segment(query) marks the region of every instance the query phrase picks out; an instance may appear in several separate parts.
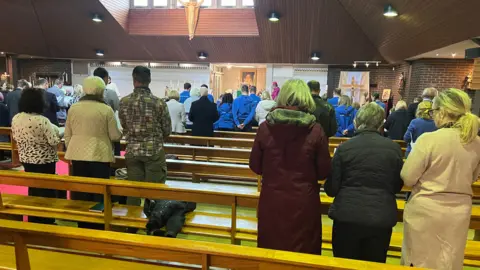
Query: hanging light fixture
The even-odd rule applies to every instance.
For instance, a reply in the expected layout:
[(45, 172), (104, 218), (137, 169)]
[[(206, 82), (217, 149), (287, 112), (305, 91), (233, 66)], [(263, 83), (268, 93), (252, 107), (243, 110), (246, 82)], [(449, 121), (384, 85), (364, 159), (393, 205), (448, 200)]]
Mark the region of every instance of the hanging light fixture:
[(100, 57), (103, 57), (104, 55), (104, 51), (102, 50), (96, 50), (96, 55)]
[(271, 12), (269, 16), (269, 21), (272, 22), (278, 22), (280, 19), (279, 15), (275, 12)]
[(357, 67), (357, 63), (355, 61), (353, 64), (354, 69), (355, 68)]
[(387, 17), (394, 17), (398, 16), (398, 12), (395, 10), (391, 4), (387, 4), (386, 6), (385, 4), (384, 11), (384, 16)]
[(103, 19), (101, 15), (97, 14), (93, 14), (92, 17), (92, 21), (97, 22), (95, 23), (99, 23), (103, 22)]
[(205, 52), (201, 52), (198, 54), (198, 58), (201, 60), (204, 60), (208, 58), (207, 54)]
[(315, 52), (311, 54), (311, 60), (316, 61), (320, 60), (320, 54)]
[(395, 67), (392, 67), (392, 70), (395, 71)]
[(379, 66), (379, 62), (376, 62), (376, 66), (378, 67)]
[(368, 68), (370, 64), (368, 63), (370, 62), (366, 62), (365, 65), (367, 68)]

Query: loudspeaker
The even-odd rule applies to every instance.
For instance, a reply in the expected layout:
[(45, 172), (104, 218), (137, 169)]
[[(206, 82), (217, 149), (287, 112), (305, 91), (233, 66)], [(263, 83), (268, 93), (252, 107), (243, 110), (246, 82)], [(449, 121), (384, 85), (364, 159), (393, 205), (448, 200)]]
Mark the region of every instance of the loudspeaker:
[(465, 58), (468, 59), (480, 58), (480, 47), (478, 48), (474, 48), (466, 49), (465, 52)]

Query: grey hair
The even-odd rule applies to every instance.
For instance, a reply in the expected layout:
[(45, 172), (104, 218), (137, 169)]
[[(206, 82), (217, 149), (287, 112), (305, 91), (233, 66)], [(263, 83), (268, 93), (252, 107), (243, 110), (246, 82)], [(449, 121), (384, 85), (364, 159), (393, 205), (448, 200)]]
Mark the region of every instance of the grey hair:
[(208, 90), (209, 92), (208, 88), (204, 87), (201, 87), (200, 90), (200, 96), (207, 96), (208, 94)]
[(424, 98), (428, 98), (432, 100), (437, 96), (438, 96), (438, 90), (436, 88), (430, 87), (429, 88), (425, 88), (422, 94), (423, 99)]
[(190, 92), (190, 96), (193, 96), (200, 97), (201, 95), (200, 89), (196, 88), (194, 90), (193, 88)]
[(44, 84), (48, 84), (48, 80), (44, 78), (39, 78), (36, 82), (34, 86), (40, 88), (42, 88), (46, 85)]
[(94, 95), (103, 96), (105, 88), (106, 88), (104, 80), (102, 78), (94, 76), (90, 76), (86, 78), (85, 78), (83, 82), (83, 90), (86, 95)]
[(358, 113), (357, 113), (354, 121), (355, 127), (358, 130), (370, 129), (371, 130), (378, 130), (382, 125), (384, 120), (385, 112), (383, 108), (374, 102), (373, 102), (366, 105), (359, 109)]
[(23, 79), (19, 80), (17, 83), (17, 87), (22, 89), (30, 87), (31, 85), (27, 80)]
[(75, 85), (74, 88), (73, 95), (77, 97), (83, 97), (84, 93), (83, 90), (83, 86), (79, 84)]
[(56, 79), (54, 83), (55, 85), (59, 85), (64, 83), (63, 79)]

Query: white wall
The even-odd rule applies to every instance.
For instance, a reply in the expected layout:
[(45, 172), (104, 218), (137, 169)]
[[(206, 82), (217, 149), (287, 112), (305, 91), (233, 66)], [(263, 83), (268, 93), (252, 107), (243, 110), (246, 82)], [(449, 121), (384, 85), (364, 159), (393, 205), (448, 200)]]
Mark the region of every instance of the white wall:
[[(203, 84), (209, 84), (209, 79), (210, 73), (209, 69), (184, 69), (180, 68), (176, 69), (171, 68), (169, 69), (161, 69), (151, 68), (151, 73), (152, 81), (150, 85), (150, 88), (153, 94), (159, 97), (165, 97), (165, 87), (167, 86), (171, 89), (183, 90), (183, 83), (188, 82), (192, 83), (192, 88), (199, 88)], [(132, 93), (133, 89), (132, 73), (133, 67), (106, 67), (112, 80), (117, 86), (122, 97)], [(92, 74), (96, 67), (90, 67), (89, 73)]]
[(274, 81), (278, 83), (280, 88), (284, 82), (290, 79), (301, 79), (307, 82), (311, 80), (319, 81), (322, 91), (326, 93), (327, 85), (328, 71), (328, 67), (307, 67), (288, 65), (272, 65), (270, 63), (267, 67), (267, 73), (266, 79), (267, 89), (271, 90), (271, 86)]

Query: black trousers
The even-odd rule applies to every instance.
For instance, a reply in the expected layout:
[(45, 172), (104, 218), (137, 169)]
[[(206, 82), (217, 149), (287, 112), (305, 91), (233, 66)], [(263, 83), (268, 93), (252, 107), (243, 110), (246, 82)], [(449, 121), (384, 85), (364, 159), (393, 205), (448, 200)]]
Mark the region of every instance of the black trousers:
[[(245, 125), (243, 129), (239, 129), (238, 127), (235, 127), (235, 131), (240, 132), (252, 132), (253, 130), (252, 123), (247, 124), (249, 125)], [(242, 122), (241, 120), (240, 122)]]
[[(56, 162), (44, 164), (33, 164), (23, 163), (24, 168), (25, 172), (38, 173), (51, 174), (55, 174), (56, 170)], [(36, 188), (28, 187), (28, 195), (31, 196), (40, 197), (53, 198), (57, 198), (57, 190), (51, 189)], [(55, 219), (51, 218), (36, 217), (28, 217), (28, 222), (47, 224), (55, 224)]]
[(371, 227), (350, 223), (345, 223), (334, 221), (332, 238), (333, 252), (335, 257), (383, 263), (386, 263), (387, 253), (389, 246), (392, 232), (392, 228), (381, 228)]
[[(97, 162), (83, 161), (72, 161), (73, 176), (77, 176), (95, 178), (110, 179), (110, 163)], [(99, 202), (103, 202), (103, 194), (96, 194), (80, 192), (71, 192), (71, 196), (72, 200), (78, 200)], [(91, 223), (83, 222), (78, 222), (78, 227), (83, 228), (103, 230), (105, 226), (102, 224)]]

